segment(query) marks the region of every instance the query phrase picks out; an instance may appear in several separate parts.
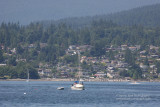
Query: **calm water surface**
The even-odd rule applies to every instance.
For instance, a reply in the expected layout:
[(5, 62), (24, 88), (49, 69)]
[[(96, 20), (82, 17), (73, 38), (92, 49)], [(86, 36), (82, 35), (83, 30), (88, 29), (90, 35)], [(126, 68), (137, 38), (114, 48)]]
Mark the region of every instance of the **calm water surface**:
[[(150, 107), (159, 107), (160, 103), (160, 83), (156, 82), (144, 82), (140, 84), (131, 84), (128, 82), (84, 82), (86, 90), (80, 91), (74, 91), (70, 89), (70, 87), (73, 82), (56, 82), (48, 81), (50, 82), (35, 81), (28, 82), (22, 81), (0, 81), (0, 107), (143, 107), (141, 106)], [(57, 90), (56, 88), (61, 86), (65, 88), (64, 90)]]

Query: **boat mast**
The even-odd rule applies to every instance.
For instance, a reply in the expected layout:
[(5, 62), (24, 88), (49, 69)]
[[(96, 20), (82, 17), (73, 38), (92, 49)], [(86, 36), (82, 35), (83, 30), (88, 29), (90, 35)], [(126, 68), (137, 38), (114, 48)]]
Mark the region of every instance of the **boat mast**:
[(29, 81), (29, 69), (28, 72), (28, 78), (27, 78)]
[(80, 66), (80, 53), (78, 49), (78, 66), (79, 64), (78, 71), (78, 80), (80, 80), (80, 69), (81, 71)]

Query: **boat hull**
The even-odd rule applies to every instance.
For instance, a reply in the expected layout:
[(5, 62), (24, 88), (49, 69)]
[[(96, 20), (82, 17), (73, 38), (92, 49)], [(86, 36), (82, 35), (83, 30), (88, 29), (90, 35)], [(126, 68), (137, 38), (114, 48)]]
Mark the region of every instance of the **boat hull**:
[(75, 90), (84, 90), (84, 88), (85, 90), (84, 85), (80, 84), (76, 84), (70, 87), (72, 88), (70, 89)]
[(64, 87), (58, 87), (57, 90), (64, 90)]

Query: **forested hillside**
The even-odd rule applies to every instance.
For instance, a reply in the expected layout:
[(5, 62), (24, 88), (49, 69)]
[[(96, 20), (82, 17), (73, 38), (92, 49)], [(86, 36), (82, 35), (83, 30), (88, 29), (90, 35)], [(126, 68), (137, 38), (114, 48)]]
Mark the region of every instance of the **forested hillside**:
[[(75, 30), (71, 28), (66, 26), (65, 24), (53, 25), (47, 28), (44, 28), (42, 24), (38, 23), (34, 24), (33, 23), (27, 26), (20, 26), (17, 24), (5, 24), (3, 23), (0, 27), (0, 42), (1, 46), (4, 46), (4, 50), (6, 53), (8, 48), (17, 48), (17, 54), (21, 55), (18, 57), (26, 58), (29, 60), (36, 60), (53, 61), (53, 62), (57, 60), (59, 56), (63, 56), (65, 54), (65, 50), (67, 49), (69, 45), (91, 45), (95, 47), (91, 50), (94, 51), (94, 49), (98, 48), (103, 50), (107, 45), (117, 45), (117, 46), (125, 44), (132, 45), (140, 45), (144, 46), (151, 45), (160, 46), (160, 29), (159, 27), (153, 28), (146, 28), (142, 26), (135, 26), (137, 25), (126, 27), (128, 26), (120, 26), (110, 21), (98, 20), (100, 21), (96, 21), (92, 22), (91, 27), (79, 29), (80, 30)], [(27, 48), (30, 44), (34, 44), (33, 49), (29, 50)], [(97, 54), (97, 50), (93, 53), (90, 53), (91, 57)], [(43, 46), (40, 46), (40, 43), (44, 43), (47, 45)], [(103, 52), (99, 54), (100, 55), (104, 54), (103, 53)]]
[[(39, 78), (37, 72), (34, 68), (38, 67), (39, 62), (46, 62), (55, 65), (60, 61), (62, 61), (61, 57), (64, 57), (67, 62), (75, 62), (73, 58), (71, 59), (66, 59), (68, 57), (65, 57), (66, 51), (70, 45), (74, 45), (78, 46), (83, 45), (89, 45), (93, 47), (89, 50), (81, 54), (84, 55), (94, 57), (100, 57), (106, 55), (106, 48), (112, 45), (114, 46), (127, 45), (131, 46), (134, 45), (141, 45), (141, 50), (145, 49), (149, 45), (160, 46), (160, 27), (152, 28), (146, 28), (142, 26), (121, 26), (114, 23), (111, 21), (98, 20), (100, 21), (93, 21), (90, 27), (81, 28), (76, 30), (69, 27), (64, 24), (54, 25), (53, 24), (46, 28), (42, 24), (38, 23), (34, 24), (34, 22), (27, 26), (20, 26), (19, 24), (7, 23), (9, 24), (2, 23), (0, 27), (0, 47), (1, 45), (0, 54), (0, 63), (4, 63), (9, 65), (0, 69), (1, 77), (4, 77), (6, 75), (10, 75), (10, 78), (26, 78), (27, 71), (26, 67), (30, 67), (30, 69), (33, 73), (34, 76), (31, 78)], [(23, 59), (27, 62), (18, 61)]]

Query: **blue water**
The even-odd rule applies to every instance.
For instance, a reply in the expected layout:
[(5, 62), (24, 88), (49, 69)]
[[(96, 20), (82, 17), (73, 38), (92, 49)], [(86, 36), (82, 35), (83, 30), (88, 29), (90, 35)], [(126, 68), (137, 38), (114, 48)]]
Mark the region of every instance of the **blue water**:
[[(128, 82), (84, 82), (86, 90), (80, 91), (74, 91), (70, 89), (70, 87), (73, 82), (64, 82), (42, 81), (33, 81), (29, 82), (21, 81), (0, 81), (0, 107), (143, 107), (141, 106), (150, 107), (159, 107), (160, 103), (160, 83), (156, 82), (144, 82), (140, 84), (131, 84)], [(64, 90), (57, 90), (56, 88), (61, 86), (65, 88)]]

